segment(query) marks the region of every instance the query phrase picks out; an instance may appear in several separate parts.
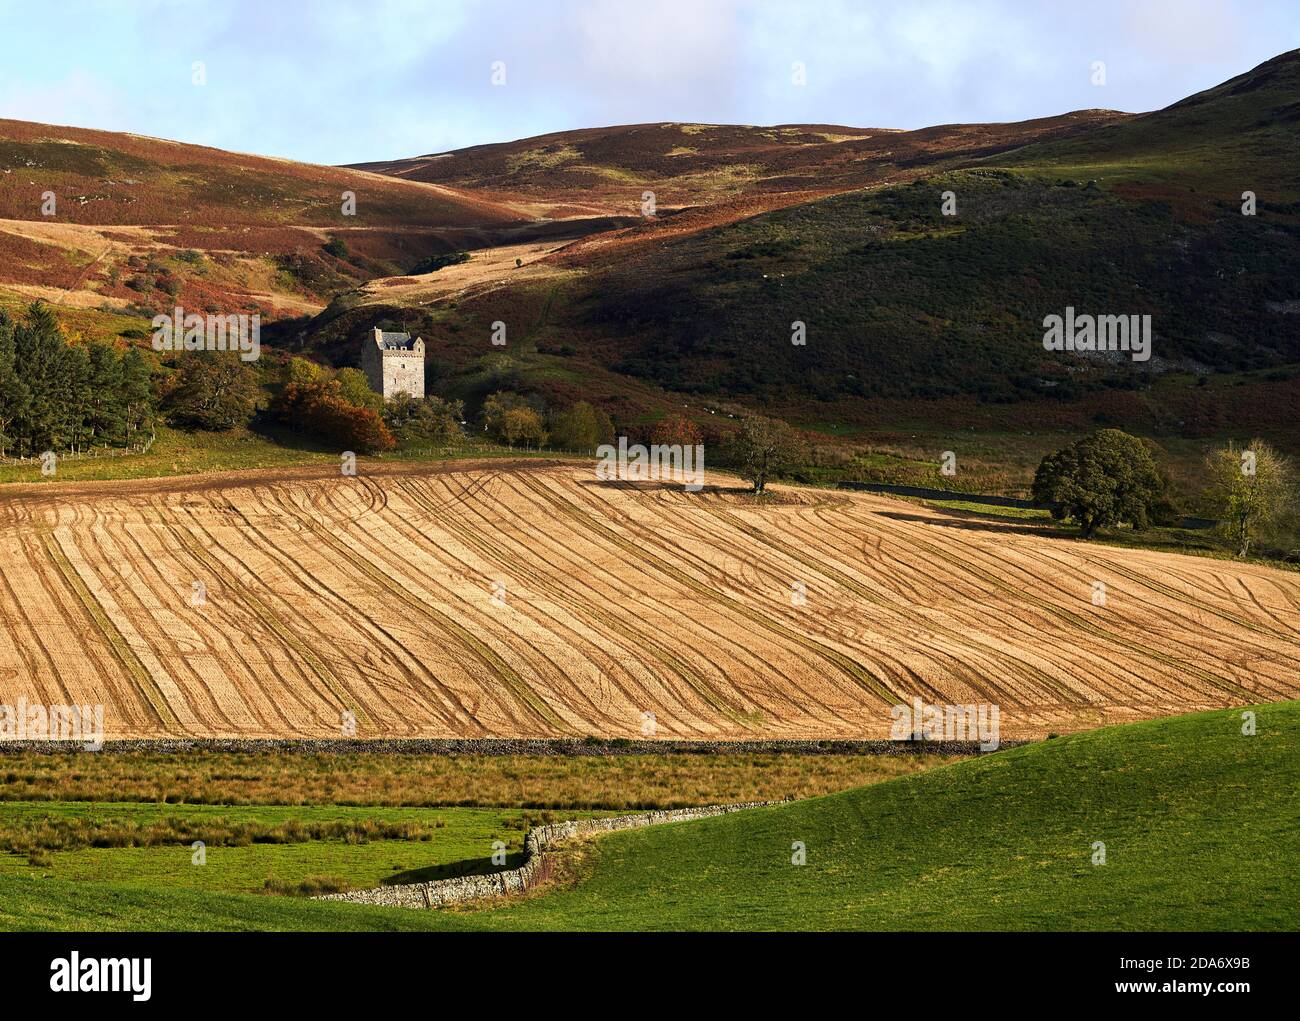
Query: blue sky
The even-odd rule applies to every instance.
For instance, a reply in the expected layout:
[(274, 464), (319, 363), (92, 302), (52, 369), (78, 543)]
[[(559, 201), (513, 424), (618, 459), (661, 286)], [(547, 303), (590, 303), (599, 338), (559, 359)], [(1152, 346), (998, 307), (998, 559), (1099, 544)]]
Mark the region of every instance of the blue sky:
[[(1095, 106), (1139, 112), (1159, 108), (1300, 45), (1299, 0), (902, 0), (374, 0), (0, 0), (0, 117), (119, 130), (325, 164), (388, 159), (578, 127), (667, 120), (759, 124), (810, 122), (909, 128), (954, 122), (1017, 120)], [(1093, 62), (1106, 63), (1106, 85), (1091, 84)], [(796, 60), (806, 67), (806, 86), (791, 83)], [(492, 65), (505, 63), (505, 85), (492, 85)], [(205, 64), (206, 84), (192, 84), (195, 61)]]

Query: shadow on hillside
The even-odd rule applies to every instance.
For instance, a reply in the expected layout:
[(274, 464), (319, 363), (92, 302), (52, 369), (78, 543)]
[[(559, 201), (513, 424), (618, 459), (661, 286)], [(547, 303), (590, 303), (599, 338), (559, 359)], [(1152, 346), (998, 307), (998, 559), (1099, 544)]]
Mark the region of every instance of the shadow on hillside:
[(493, 864), (490, 858), (476, 858), (400, 871), (384, 878), (380, 884), (385, 886), (414, 884), (477, 875), (482, 875), (521, 868), (524, 862), (523, 851), (507, 853), (506, 863), (502, 868)]
[(925, 515), (891, 511), (878, 511), (878, 515), (889, 519), (958, 529), (999, 533), (1064, 538), (1078, 538), (1078, 533), (1046, 525), (1037, 525), (1004, 521), (995, 521), (976, 515), (966, 517), (951, 511), (935, 511), (948, 516), (943, 518)]
[(293, 428), (279, 421), (267, 411), (261, 411), (256, 414), (248, 426), (248, 431), (262, 439), (285, 449), (308, 453), (338, 454), (338, 446), (329, 444)]
[[(579, 485), (638, 492), (655, 492), (667, 490), (682, 492), (684, 483), (679, 480), (615, 480), (581, 479)], [(738, 495), (752, 492), (748, 486), (733, 486), (705, 485), (698, 493), (716, 495), (721, 494)]]

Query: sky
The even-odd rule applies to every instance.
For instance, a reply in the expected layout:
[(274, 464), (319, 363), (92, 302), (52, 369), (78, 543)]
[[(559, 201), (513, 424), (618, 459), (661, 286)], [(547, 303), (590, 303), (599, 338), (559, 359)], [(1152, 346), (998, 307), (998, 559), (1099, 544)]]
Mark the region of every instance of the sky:
[[(908, 129), (954, 122), (1011, 121), (1100, 107), (1136, 112), (1158, 109), (1300, 45), (1300, 0), (700, 0), (182, 0), (0, 0), (0, 117), (129, 132), (329, 165), (392, 159), (576, 128), (640, 122), (813, 123)], [(1104, 84), (1095, 83), (1097, 62), (1104, 64)]]

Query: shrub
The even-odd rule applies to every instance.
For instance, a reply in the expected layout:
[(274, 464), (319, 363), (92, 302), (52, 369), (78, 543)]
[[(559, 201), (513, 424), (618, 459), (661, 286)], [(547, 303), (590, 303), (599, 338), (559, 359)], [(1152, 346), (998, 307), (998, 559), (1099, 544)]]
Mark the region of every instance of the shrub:
[(411, 276), (427, 274), (437, 271), (448, 266), (460, 264), (470, 261), (470, 255), (466, 252), (457, 252), (440, 254), (427, 257), (406, 273)]
[(502, 437), (509, 446), (521, 445), (525, 447), (534, 446), (540, 448), (547, 441), (547, 436), (538, 413), (531, 408), (516, 408), (504, 413), (501, 428)]
[(324, 894), (347, 892), (350, 888), (349, 882), (342, 877), (314, 875), (299, 881), (284, 880), (269, 876), (265, 881), (263, 887), (264, 893), (285, 896), (313, 896)]
[(338, 371), (335, 378), (339, 385), (341, 395), (348, 403), (371, 410), (382, 415), (385, 408), (385, 403), (382, 395), (373, 390), (364, 372), (355, 368), (345, 368)]
[(290, 358), (286, 368), (286, 382), (292, 384), (306, 385), (324, 383), (328, 377), (327, 369), (308, 359), (295, 356)]
[(401, 392), (382, 409), (385, 423), (402, 442), (422, 441), (439, 445), (451, 444), (461, 438), (460, 422), (463, 415), (463, 405), (457, 401), (447, 401), (435, 396), (417, 399)]

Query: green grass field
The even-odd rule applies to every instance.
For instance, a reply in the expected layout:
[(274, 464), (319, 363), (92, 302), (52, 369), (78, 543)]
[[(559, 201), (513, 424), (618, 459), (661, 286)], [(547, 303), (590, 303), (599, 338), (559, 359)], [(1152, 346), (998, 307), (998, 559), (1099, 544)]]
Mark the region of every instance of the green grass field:
[[(340, 465), (339, 452), (322, 446), (279, 426), (260, 431), (241, 427), (227, 432), (190, 431), (159, 425), (155, 443), (147, 453), (80, 458), (64, 457), (59, 462), (55, 476), (42, 476), (40, 461), (0, 463), (0, 484), (14, 482), (35, 483), (140, 479), (243, 470)], [(421, 447), (399, 448), (382, 455), (358, 458), (359, 466), (371, 461), (442, 461), (463, 458), (565, 458), (564, 452), (511, 449), (474, 439), (456, 447), (436, 448)]]
[[(492, 871), (493, 841), (505, 843), (508, 864), (517, 866), (526, 830), (556, 817), (549, 813), (504, 809), (264, 806), (210, 806), (81, 802), (45, 803), (7, 802), (0, 814), (0, 877), (95, 885), (128, 880), (132, 885), (165, 890), (188, 889), (215, 892), (264, 892), (268, 882), (290, 888), (311, 877), (329, 877), (345, 888), (368, 888), (387, 882), (412, 882)], [(357, 828), (338, 838), (316, 840), (307, 829), (315, 824)], [(375, 825), (406, 831), (406, 837), (374, 839), (365, 832)], [(204, 841), (204, 863), (195, 864), (192, 843)], [(594, 814), (589, 812), (565, 812), (564, 818)]]
[[(478, 910), (419, 912), (184, 888), (174, 881), (100, 869), (92, 881), (77, 883), (75, 868), (48, 880), (29, 867), (0, 869), (0, 928), (133, 929), (830, 929), (1214, 930), (1293, 929), (1300, 925), (1300, 842), (1295, 793), (1300, 786), (1300, 702), (1255, 707), (1257, 734), (1244, 736), (1241, 710), (1214, 712), (1082, 733), (810, 800), (712, 819), (615, 834), (577, 846), (568, 865), (578, 882), (505, 905)], [(361, 852), (355, 874), (378, 873), (411, 855)], [(790, 862), (796, 841), (806, 847), (806, 865)], [(1098, 843), (1105, 843), (1106, 864), (1094, 863)], [(466, 829), (470, 845), (482, 835)]]
[[(1106, 545), (1198, 556), (1237, 562), (1250, 562), (1280, 570), (1300, 570), (1300, 563), (1281, 559), (1295, 549), (1296, 536), (1283, 535), (1264, 548), (1265, 555), (1238, 559), (1232, 543), (1214, 529), (1191, 529), (1169, 526), (1153, 526), (1141, 531), (1125, 527), (1102, 528), (1090, 541)], [(1036, 508), (1001, 507), (958, 500), (935, 500), (901, 496), (896, 499), (913, 502), (974, 520), (998, 521), (1038, 526), (1054, 537), (1082, 541), (1077, 527), (1071, 524), (1053, 522), (1048, 511)]]

